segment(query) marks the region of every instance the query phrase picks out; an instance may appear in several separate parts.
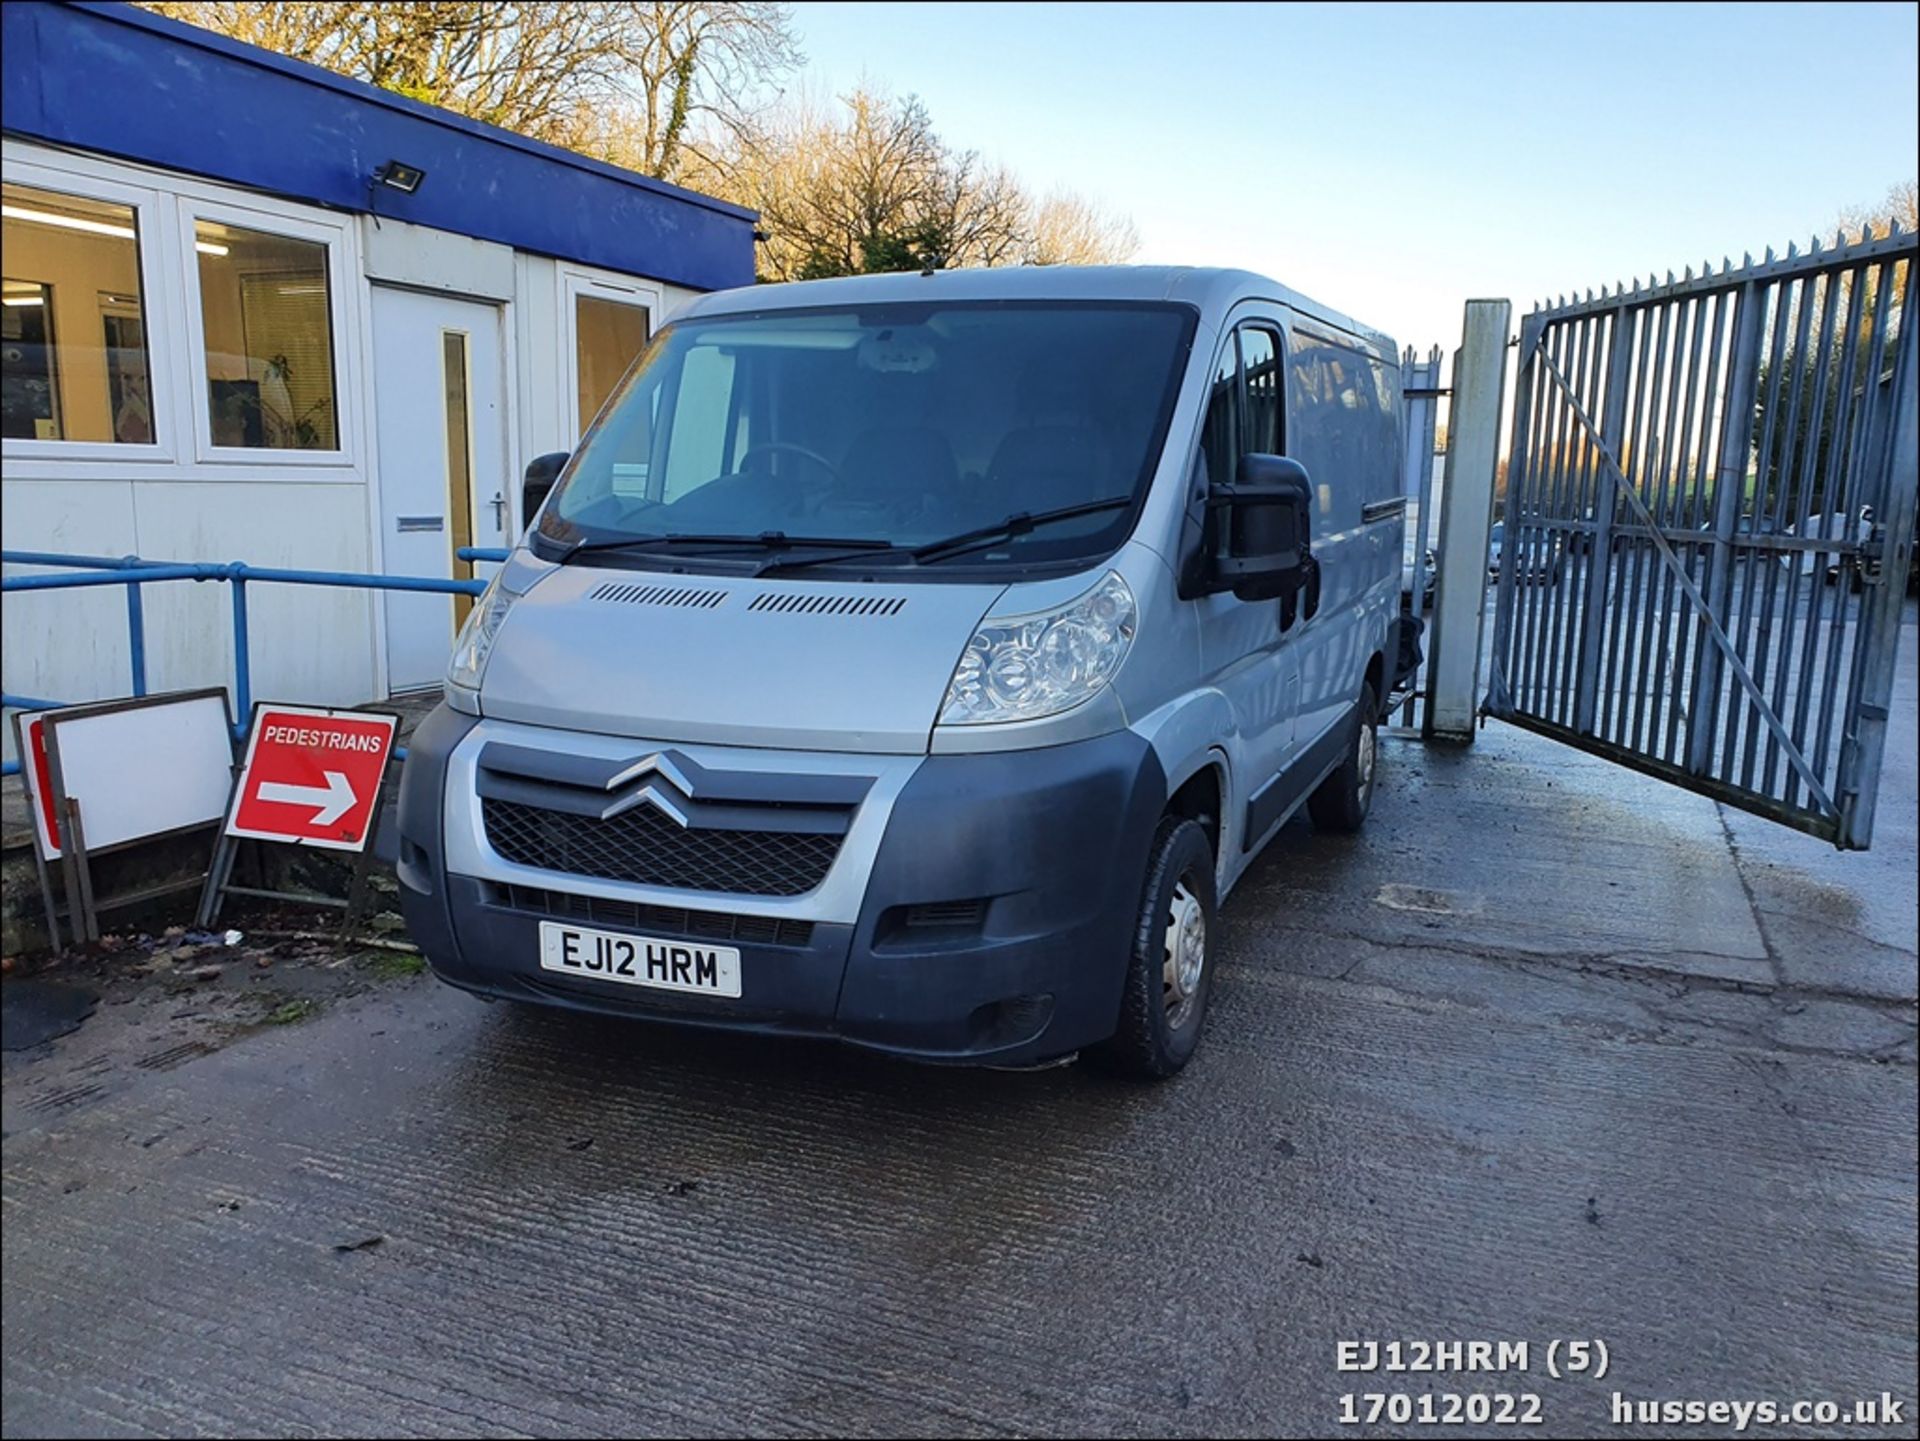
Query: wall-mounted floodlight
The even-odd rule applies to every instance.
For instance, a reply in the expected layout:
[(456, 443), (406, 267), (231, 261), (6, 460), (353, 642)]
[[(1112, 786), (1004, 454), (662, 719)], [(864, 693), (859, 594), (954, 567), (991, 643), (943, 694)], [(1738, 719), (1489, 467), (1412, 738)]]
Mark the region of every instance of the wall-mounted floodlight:
[(375, 171), (373, 178), (377, 183), (410, 195), (416, 192), (424, 181), (425, 173), (423, 169), (395, 160), (388, 160)]

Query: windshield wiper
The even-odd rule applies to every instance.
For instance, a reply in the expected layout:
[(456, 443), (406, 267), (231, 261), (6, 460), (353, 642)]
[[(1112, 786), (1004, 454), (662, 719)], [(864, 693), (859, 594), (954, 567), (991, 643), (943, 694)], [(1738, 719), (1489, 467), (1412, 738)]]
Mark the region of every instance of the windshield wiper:
[(1132, 506), (1133, 497), (1129, 495), (1110, 498), (1030, 513), (1016, 513), (995, 524), (984, 526), (915, 547), (911, 552), (916, 562), (935, 562), (988, 547), (996, 543), (1024, 535), (1043, 525)]
[[(1132, 496), (1120, 496), (1037, 512), (1020, 512), (996, 522), (911, 548), (879, 538), (859, 537), (791, 536), (779, 530), (750, 534), (711, 534), (679, 533), (651, 536), (609, 537), (576, 541), (562, 551), (557, 562), (565, 564), (581, 554), (677, 548), (682, 545), (752, 547), (783, 553), (772, 555), (753, 571), (755, 578), (890, 553), (902, 554), (913, 564), (937, 562), (1024, 535), (1041, 526), (1131, 506)], [(790, 555), (783, 552), (800, 547), (827, 547), (825, 554)]]
[(1018, 513), (998, 522), (909, 548), (876, 539), (846, 543), (857, 548), (818, 555), (771, 557), (754, 571), (755, 578), (833, 564), (841, 561), (865, 559), (877, 552), (896, 552), (906, 556), (910, 564), (936, 562), (1025, 534), (1042, 525), (1131, 506), (1132, 496), (1111, 498), (1034, 513)]
[(799, 556), (775, 555), (762, 562), (753, 572), (753, 578), (830, 564), (841, 561), (863, 559), (877, 554), (899, 553), (912, 556), (912, 551), (895, 543), (880, 539), (853, 539), (839, 542), (817, 541), (807, 538), (797, 543), (837, 544), (847, 548), (820, 554)]
[(567, 546), (556, 559), (563, 565), (582, 553), (638, 551), (675, 548), (684, 545), (751, 547), (765, 549), (779, 549), (795, 546), (823, 546), (892, 549), (890, 542), (857, 538), (798, 536), (792, 538), (780, 531), (768, 531), (755, 534), (724, 534), (675, 533), (651, 536), (606, 537), (576, 541)]
[(1001, 541), (1021, 536), (1043, 525), (1130, 506), (1133, 498), (1125, 495), (1033, 513), (1020, 512), (1001, 521), (913, 547), (904, 547), (884, 541), (849, 542), (860, 549), (797, 557), (773, 556), (754, 571), (755, 578), (840, 562), (866, 558), (878, 550), (903, 553), (912, 564), (936, 562), (990, 546)]

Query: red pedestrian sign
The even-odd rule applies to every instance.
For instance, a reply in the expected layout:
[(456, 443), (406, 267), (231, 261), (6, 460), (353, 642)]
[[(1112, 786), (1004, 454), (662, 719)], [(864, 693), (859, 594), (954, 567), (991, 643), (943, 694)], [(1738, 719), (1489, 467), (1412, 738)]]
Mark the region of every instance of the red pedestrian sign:
[(47, 751), (44, 715), (19, 714), (15, 716), (24, 788), (31, 807), (41, 856), (47, 861), (62, 858), (61, 829), (57, 815)]
[(246, 755), (226, 829), (228, 835), (356, 851), (364, 849), (372, 829), (385, 768), (391, 754), (397, 718), (390, 714), (263, 704), (255, 709)]

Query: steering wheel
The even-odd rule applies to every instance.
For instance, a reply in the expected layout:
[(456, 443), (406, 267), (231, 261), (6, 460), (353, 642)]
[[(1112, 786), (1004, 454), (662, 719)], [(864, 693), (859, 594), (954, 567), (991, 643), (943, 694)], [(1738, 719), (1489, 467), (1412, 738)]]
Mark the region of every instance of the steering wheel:
[[(736, 463), (737, 471), (744, 473), (751, 468), (751, 462), (760, 455), (790, 454), (797, 456), (822, 470), (831, 480), (838, 482), (841, 478), (838, 468), (817, 452), (796, 443), (780, 441), (772, 441), (754, 444), (741, 454)], [(773, 470), (769, 466), (768, 475), (773, 475)]]

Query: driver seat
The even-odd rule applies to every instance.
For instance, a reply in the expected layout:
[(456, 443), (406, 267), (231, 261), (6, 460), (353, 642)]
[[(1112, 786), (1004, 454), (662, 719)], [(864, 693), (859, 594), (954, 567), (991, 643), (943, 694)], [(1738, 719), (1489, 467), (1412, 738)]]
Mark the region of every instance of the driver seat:
[(1103, 498), (1123, 492), (1133, 477), (1115, 474), (1105, 437), (1091, 425), (1076, 418), (1009, 431), (996, 450), (986, 475), (987, 484), (993, 489), (996, 506), (1004, 513), (1041, 511)]
[(841, 482), (835, 499), (856, 504), (943, 504), (959, 485), (959, 471), (951, 443), (943, 433), (926, 427), (877, 427), (858, 433), (849, 445), (841, 466)]

